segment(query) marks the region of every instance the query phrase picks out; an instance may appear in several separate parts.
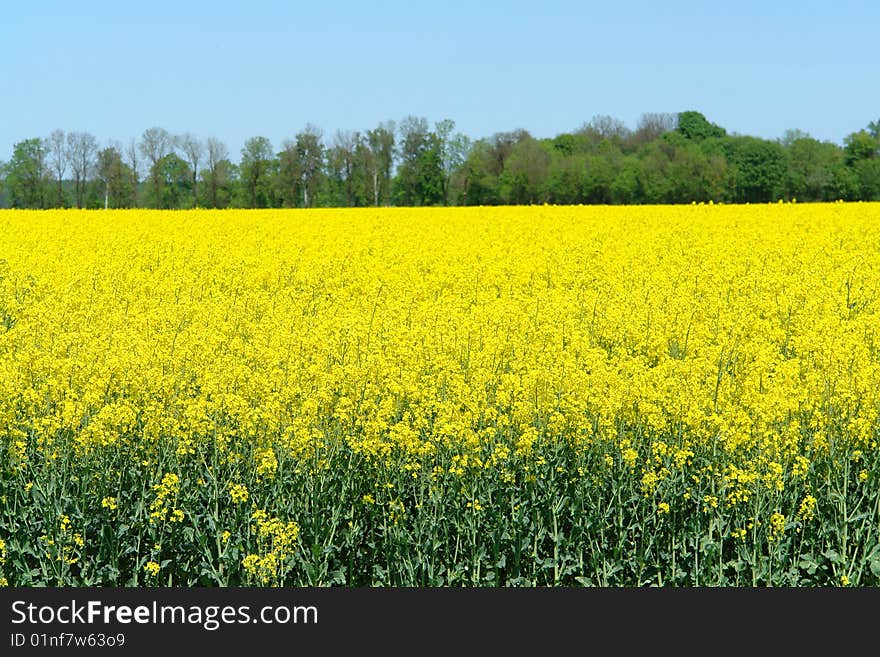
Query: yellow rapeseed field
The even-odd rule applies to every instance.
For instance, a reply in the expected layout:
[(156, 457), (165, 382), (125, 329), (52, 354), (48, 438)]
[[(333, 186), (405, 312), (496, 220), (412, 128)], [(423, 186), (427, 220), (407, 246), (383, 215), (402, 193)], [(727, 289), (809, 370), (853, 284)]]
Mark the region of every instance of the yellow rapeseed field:
[(878, 430), (880, 398), (880, 203), (739, 206), (539, 207), (228, 211), (0, 211), (0, 441), (3, 459), (0, 574), (7, 583), (316, 584), (532, 585), (537, 584), (877, 584), (880, 573)]

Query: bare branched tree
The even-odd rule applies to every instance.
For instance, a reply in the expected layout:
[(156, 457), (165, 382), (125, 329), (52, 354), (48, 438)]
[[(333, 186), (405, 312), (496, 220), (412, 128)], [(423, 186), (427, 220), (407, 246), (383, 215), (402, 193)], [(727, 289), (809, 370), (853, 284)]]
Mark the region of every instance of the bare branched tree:
[(146, 160), (149, 175), (152, 181), (154, 188), (154, 194), (155, 198), (159, 198), (160, 180), (156, 164), (172, 151), (174, 146), (174, 138), (165, 129), (157, 127), (153, 127), (144, 131), (138, 145), (139, 151)]
[(193, 208), (197, 205), (198, 194), (197, 193), (198, 169), (204, 153), (204, 147), (201, 141), (188, 132), (182, 135), (178, 138), (177, 142), (192, 170), (193, 184)]
[(218, 192), (221, 185), (225, 182), (222, 177), (221, 164), (229, 159), (229, 154), (227, 146), (221, 141), (214, 137), (209, 137), (205, 144), (207, 175), (208, 187), (208, 200), (211, 207), (218, 208)]
[(633, 140), (637, 145), (641, 145), (657, 139), (664, 134), (676, 130), (678, 123), (678, 118), (676, 113), (645, 113), (640, 117), (635, 131), (632, 136)]
[(75, 199), (77, 208), (82, 208), (84, 204), (86, 185), (94, 170), (95, 160), (97, 152), (97, 139), (89, 133), (67, 133), (67, 155), (71, 168), (74, 180)]
[(64, 130), (56, 129), (50, 134), (45, 143), (45, 148), (48, 156), (49, 166), (52, 171), (56, 184), (56, 196), (54, 205), (57, 207), (64, 207), (63, 180), (68, 164), (66, 137)]

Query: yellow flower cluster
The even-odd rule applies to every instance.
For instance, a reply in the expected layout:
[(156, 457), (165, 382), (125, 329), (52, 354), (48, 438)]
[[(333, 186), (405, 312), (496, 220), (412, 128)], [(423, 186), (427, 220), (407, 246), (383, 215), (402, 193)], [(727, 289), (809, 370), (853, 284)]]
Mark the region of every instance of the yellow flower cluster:
[(778, 512), (774, 512), (770, 517), (769, 526), (769, 537), (771, 541), (776, 541), (780, 539), (784, 533), (786, 526), (786, 519), (784, 515)]
[(290, 562), (295, 552), (300, 531), (299, 525), (292, 521), (283, 521), (276, 517), (270, 517), (264, 510), (256, 509), (251, 516), (259, 548), (257, 553), (251, 553), (244, 557), (242, 564), (247, 574), (260, 585), (282, 586), (285, 576), (292, 566)]
[(815, 516), (815, 512), (817, 503), (817, 499), (812, 495), (806, 495), (800, 505), (797, 515), (799, 519), (806, 522), (812, 520)]
[(244, 484), (229, 482), (229, 491), (233, 504), (239, 504), (247, 502), (249, 498), (249, 492), (246, 486)]
[(150, 506), (150, 522), (154, 524), (163, 522), (169, 520), (172, 522), (182, 522), (184, 518), (184, 512), (180, 509), (174, 506), (180, 487), (180, 483), (179, 476), (174, 473), (167, 473), (163, 477), (160, 483), (153, 486), (155, 497)]

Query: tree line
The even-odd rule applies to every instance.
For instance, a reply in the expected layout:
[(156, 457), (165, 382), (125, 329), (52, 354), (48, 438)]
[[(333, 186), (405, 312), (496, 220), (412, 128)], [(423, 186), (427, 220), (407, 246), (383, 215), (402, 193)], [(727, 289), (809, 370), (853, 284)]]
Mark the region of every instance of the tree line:
[(175, 135), (160, 127), (148, 128), (138, 139), (101, 145), (90, 133), (57, 131), (16, 143), (9, 162), (0, 162), (0, 207), (29, 208), (244, 208), (409, 206), (525, 204), (625, 204), (713, 202), (741, 203), (781, 201), (880, 200), (880, 119), (847, 136), (841, 145), (815, 139), (800, 130), (789, 130), (777, 141), (729, 133), (695, 110), (678, 113), (644, 113), (633, 130), (611, 116), (597, 116), (577, 130), (550, 138), (536, 138), (525, 130), (513, 130), (473, 141), (456, 130), (454, 120), (444, 119), (431, 126), (426, 118), (409, 116), (398, 122), (386, 121), (367, 131), (337, 131), (329, 140), (311, 123), (275, 149), (266, 136), (248, 138), (235, 163), (225, 143), (214, 137), (202, 139), (189, 133)]

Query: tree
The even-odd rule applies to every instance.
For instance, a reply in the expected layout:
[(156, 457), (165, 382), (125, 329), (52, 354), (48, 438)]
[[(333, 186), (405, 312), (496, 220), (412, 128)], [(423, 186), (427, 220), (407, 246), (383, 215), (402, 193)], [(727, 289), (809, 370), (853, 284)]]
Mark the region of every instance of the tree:
[(848, 135), (844, 140), (845, 148), (844, 148), (846, 164), (850, 166), (861, 160), (869, 159), (877, 157), (880, 150), (880, 141), (872, 136), (867, 131), (863, 130)]
[(86, 187), (88, 181), (93, 172), (98, 145), (94, 136), (88, 133), (67, 133), (67, 156), (70, 163), (74, 181), (75, 201), (77, 208), (84, 207)]
[(688, 139), (699, 141), (704, 139), (725, 137), (726, 131), (718, 125), (709, 122), (704, 115), (696, 111), (686, 111), (678, 114), (678, 124), (677, 131)]
[(491, 142), (493, 146), (494, 161), (492, 172), (496, 175), (500, 175), (504, 169), (506, 161), (513, 149), (515, 145), (524, 140), (533, 138), (529, 132), (523, 129), (519, 129), (511, 131), (495, 133), (491, 138)]
[[(276, 193), (281, 204), (286, 207), (309, 207), (317, 204), (319, 192), (324, 182), (325, 150), (321, 141), (321, 131), (315, 125), (307, 124), (305, 128), (295, 136), (294, 140), (285, 140), (277, 157), (277, 175), (275, 181)], [(333, 202), (339, 202), (338, 198)]]
[(586, 157), (586, 170), (583, 181), (583, 195), (586, 203), (599, 204), (608, 204), (613, 202), (611, 191), (612, 185), (618, 174), (613, 155), (608, 153), (604, 154), (598, 153)]
[(455, 122), (450, 119), (445, 119), (435, 124), (435, 131), (438, 137), (440, 146), (441, 167), (443, 172), (443, 200), (445, 206), (450, 204), (450, 185), (453, 175), (464, 163), (471, 145), (469, 138), (461, 133), (453, 133)]
[(207, 186), (207, 206), (213, 208), (226, 207), (229, 202), (228, 191), (227, 187), (230, 179), (230, 163), (228, 159), (228, 147), (217, 138), (211, 137), (206, 140), (205, 146), (206, 160), (206, 168), (203, 172), (204, 181)]
[(195, 207), (198, 202), (197, 190), (199, 165), (203, 156), (204, 148), (201, 141), (188, 132), (186, 132), (178, 138), (177, 142), (189, 165), (192, 175), (192, 188), (193, 206)]
[(631, 141), (636, 145), (642, 145), (656, 140), (666, 133), (674, 131), (678, 126), (678, 115), (671, 113), (643, 113), (637, 124), (636, 130), (631, 134)]
[[(157, 167), (158, 162), (171, 151), (174, 141), (172, 136), (165, 129), (158, 127), (151, 127), (144, 131), (138, 146), (139, 152), (146, 160), (146, 166), (151, 179), (153, 203), (159, 203), (162, 196), (160, 188), (161, 184), (159, 169)], [(160, 207), (156, 205), (152, 207)]]
[(133, 171), (123, 160), (122, 154), (118, 146), (112, 145), (101, 150), (97, 157), (97, 176), (103, 187), (104, 208), (120, 208), (133, 207), (135, 200), (135, 176)]
[(752, 137), (727, 137), (722, 142), (722, 147), (727, 151), (727, 159), (734, 169), (734, 187), (733, 194), (735, 202), (769, 202), (783, 197), (785, 186), (785, 154), (782, 146), (778, 143)]
[(395, 181), (395, 197), (398, 204), (410, 206), (431, 205), (441, 204), (444, 199), (444, 174), (442, 164), (441, 143), (437, 134), (429, 131), (426, 119), (410, 116), (402, 120), (400, 126), (400, 163)]
[(499, 178), (501, 202), (508, 204), (533, 204), (545, 201), (544, 185), (547, 179), (550, 166), (550, 155), (542, 146), (538, 140), (530, 137), (519, 142), (513, 147), (504, 170)]
[(318, 191), (323, 181), (323, 172), (325, 156), (325, 150), (322, 141), (322, 130), (313, 124), (307, 124), (303, 130), (295, 136), (295, 150), (299, 169), (303, 199), (302, 207), (311, 207), (317, 204)]
[(360, 138), (359, 133), (348, 131), (337, 131), (332, 145), (327, 154), (327, 167), (330, 180), (333, 188), (332, 192), (333, 205), (351, 207), (359, 204), (357, 199), (356, 160), (356, 153)]
[(6, 186), (10, 204), (14, 208), (46, 208), (46, 180), (47, 172), (45, 146), (41, 138), (33, 138), (19, 142), (14, 145), (12, 158), (5, 167), (6, 177)]
[(787, 129), (779, 140), (779, 143), (788, 148), (798, 140), (811, 139), (811, 136), (807, 133), (799, 129)]
[(831, 195), (834, 200), (854, 201), (860, 199), (860, 182), (857, 174), (851, 166), (842, 163), (838, 166), (835, 166), (832, 170), (832, 179), (830, 187)]
[[(152, 180), (158, 181), (158, 185), (151, 186), (150, 191), (152, 207), (160, 209), (181, 209), (192, 205), (190, 198), (191, 190), (191, 171), (186, 161), (174, 153), (168, 153), (157, 161), (151, 169), (150, 174)], [(159, 196), (151, 196), (156, 193)]]
[(870, 122), (867, 127), (867, 132), (876, 140), (880, 141), (880, 118), (876, 121)]
[(607, 140), (613, 142), (619, 146), (630, 137), (630, 129), (620, 120), (608, 115), (595, 115), (590, 121), (582, 126), (578, 133), (586, 136), (592, 141), (596, 143)]
[(462, 167), (462, 202), (466, 205), (493, 205), (499, 203), (497, 164), (495, 148), (487, 139), (476, 140), (471, 148)]
[(787, 197), (805, 201), (827, 201), (834, 200), (836, 196), (832, 189), (835, 168), (843, 164), (843, 155), (840, 148), (833, 144), (820, 142), (810, 137), (799, 137), (790, 142), (786, 149), (786, 176), (785, 185)]
[(370, 151), (370, 156), (367, 162), (367, 174), (369, 182), (369, 188), (372, 193), (373, 205), (377, 207), (381, 204), (391, 204), (391, 192), (392, 172), (394, 164), (396, 126), (392, 120), (384, 123), (380, 123), (375, 129), (367, 131), (366, 142)]
[(875, 157), (873, 158), (859, 160), (854, 166), (854, 172), (858, 180), (859, 190), (859, 199), (867, 201), (876, 201), (880, 200), (880, 158)]
[(241, 170), (241, 178), (246, 206), (250, 208), (261, 208), (270, 207), (272, 198), (271, 187), (271, 177), (273, 166), (276, 162), (269, 139), (261, 136), (249, 138), (242, 149)]
[(68, 164), (66, 141), (64, 130), (56, 129), (50, 134), (45, 143), (44, 147), (48, 156), (48, 164), (53, 174), (56, 183), (55, 192), (55, 197), (53, 203), (54, 207), (63, 207), (65, 203), (63, 185), (64, 177)]
[(287, 139), (282, 142), (282, 149), (278, 154), (278, 174), (276, 181), (278, 188), (277, 192), (283, 207), (298, 207), (301, 194), (301, 177), (296, 149), (296, 144), (294, 140)]
[(642, 165), (637, 156), (630, 155), (625, 157), (610, 185), (609, 191), (612, 203), (621, 204), (631, 204), (643, 202), (643, 192), (641, 183)]
[(563, 140), (563, 145), (560, 149), (560, 141), (555, 138), (548, 141), (548, 150), (550, 161), (546, 179), (544, 184), (547, 202), (555, 204), (575, 204), (583, 202), (583, 180), (586, 168), (586, 157), (584, 153), (578, 153), (573, 150), (569, 151), (570, 144), (567, 139)]

